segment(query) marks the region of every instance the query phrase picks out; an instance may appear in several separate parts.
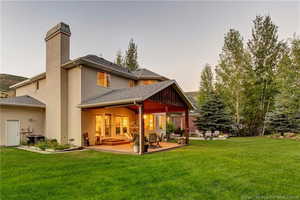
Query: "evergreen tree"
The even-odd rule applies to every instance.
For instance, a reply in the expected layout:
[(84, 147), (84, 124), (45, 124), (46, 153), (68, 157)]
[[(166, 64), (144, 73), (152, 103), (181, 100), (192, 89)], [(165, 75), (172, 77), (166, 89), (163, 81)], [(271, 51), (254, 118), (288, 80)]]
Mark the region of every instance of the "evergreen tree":
[(195, 121), (196, 127), (197, 125), (198, 130), (210, 131), (214, 132), (215, 131), (229, 132), (232, 131), (233, 124), (230, 115), (226, 112), (225, 105), (222, 101), (220, 97), (219, 97), (215, 94), (211, 94), (200, 108), (200, 112), (199, 110), (200, 115)]
[(267, 119), (267, 123), (269, 130), (274, 131), (272, 132), (280, 133), (283, 137), (284, 133), (289, 132), (293, 130), (293, 124), (289, 114), (284, 111), (287, 110), (283, 107), (285, 106), (280, 106), (278, 105), (274, 111), (268, 114)]
[(138, 64), (137, 57), (138, 59), (137, 46), (134, 42), (132, 38), (129, 42), (128, 49), (126, 52), (125, 62), (125, 66), (127, 67), (129, 71), (133, 71), (137, 69), (138, 69), (139, 65)]
[(116, 55), (115, 63), (121, 66), (124, 66), (124, 61), (121, 50), (118, 50), (117, 54)]
[(213, 92), (214, 91), (213, 82), (213, 75), (211, 67), (209, 64), (206, 64), (204, 68), (201, 73), (200, 81), (200, 85), (198, 97), (198, 105), (201, 106)]

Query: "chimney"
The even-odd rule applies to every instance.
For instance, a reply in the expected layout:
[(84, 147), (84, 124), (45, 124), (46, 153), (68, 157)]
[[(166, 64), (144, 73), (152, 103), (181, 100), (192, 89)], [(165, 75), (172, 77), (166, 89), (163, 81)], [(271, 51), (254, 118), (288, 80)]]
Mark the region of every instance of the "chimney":
[(46, 71), (50, 70), (53, 68), (59, 67), (66, 62), (69, 61), (70, 51), (70, 38), (71, 34), (69, 25), (66, 24), (62, 22), (52, 28), (48, 31), (45, 38), (46, 44)]
[(46, 46), (46, 76), (47, 98), (46, 107), (47, 105), (46, 114), (46, 137), (52, 139), (56, 138), (58, 142), (63, 143), (67, 143), (68, 138), (67, 131), (67, 94), (68, 88), (67, 90), (68, 75), (66, 70), (60, 66), (70, 60), (70, 38), (71, 34), (69, 25), (62, 22), (52, 28), (48, 31), (45, 38)]

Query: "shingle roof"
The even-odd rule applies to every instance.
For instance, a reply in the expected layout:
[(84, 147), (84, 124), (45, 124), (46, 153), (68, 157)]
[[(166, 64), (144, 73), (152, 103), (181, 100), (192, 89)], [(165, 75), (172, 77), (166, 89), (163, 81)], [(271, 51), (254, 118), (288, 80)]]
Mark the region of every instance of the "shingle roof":
[(147, 69), (142, 69), (131, 72), (126, 68), (122, 66), (118, 65), (103, 58), (99, 57), (95, 55), (87, 55), (70, 61), (62, 65), (62, 67), (67, 69), (70, 68), (74, 67), (81, 64), (88, 67), (92, 67), (110, 72), (122, 76), (136, 80), (148, 78), (153, 79), (164, 80), (168, 80), (168, 79)]
[(99, 64), (101, 65), (100, 69), (103, 69), (101, 68), (106, 67), (106, 69), (113, 71), (118, 72), (125, 75), (132, 76), (130, 77), (135, 78), (135, 75), (133, 74), (126, 68), (111, 62), (103, 58), (99, 57), (95, 55), (87, 55), (83, 57), (81, 57), (81, 59)]
[(39, 101), (38, 100), (27, 95), (23, 96), (14, 97), (6, 98), (0, 98), (0, 105), (4, 105), (19, 106), (36, 107), (40, 107), (44, 108), (45, 106), (45, 104)]
[(131, 72), (136, 75), (138, 79), (155, 79), (162, 80), (166, 80), (168, 79), (156, 73), (144, 68), (139, 68), (141, 69), (136, 69), (138, 70)]
[(94, 104), (101, 105), (110, 105), (117, 104), (117, 102), (123, 103), (135, 101), (142, 101), (151, 96), (157, 92), (175, 83), (177, 83), (173, 80), (168, 80), (166, 81), (161, 82), (154, 84), (146, 85), (142, 85), (130, 88), (125, 88), (112, 90), (104, 94), (99, 96), (82, 102), (80, 106), (83, 107), (87, 107), (90, 105), (96, 105)]

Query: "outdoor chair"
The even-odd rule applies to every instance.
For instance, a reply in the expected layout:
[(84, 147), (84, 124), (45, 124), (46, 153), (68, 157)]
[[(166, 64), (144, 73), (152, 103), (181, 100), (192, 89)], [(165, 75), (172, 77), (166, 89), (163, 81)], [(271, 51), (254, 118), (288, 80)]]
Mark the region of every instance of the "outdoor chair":
[[(149, 146), (152, 147), (159, 147), (159, 142), (158, 137), (156, 133), (150, 133), (149, 136)], [(153, 145), (154, 144), (156, 145)]]

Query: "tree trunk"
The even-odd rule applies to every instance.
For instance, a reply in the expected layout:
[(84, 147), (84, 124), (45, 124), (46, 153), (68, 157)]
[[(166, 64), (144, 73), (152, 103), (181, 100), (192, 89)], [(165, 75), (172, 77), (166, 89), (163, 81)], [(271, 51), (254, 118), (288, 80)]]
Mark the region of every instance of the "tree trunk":
[(261, 136), (264, 136), (265, 132), (266, 120), (266, 113), (270, 112), (269, 111), (270, 103), (270, 98), (268, 101), (267, 108), (266, 112), (264, 116), (263, 127), (262, 131)]

